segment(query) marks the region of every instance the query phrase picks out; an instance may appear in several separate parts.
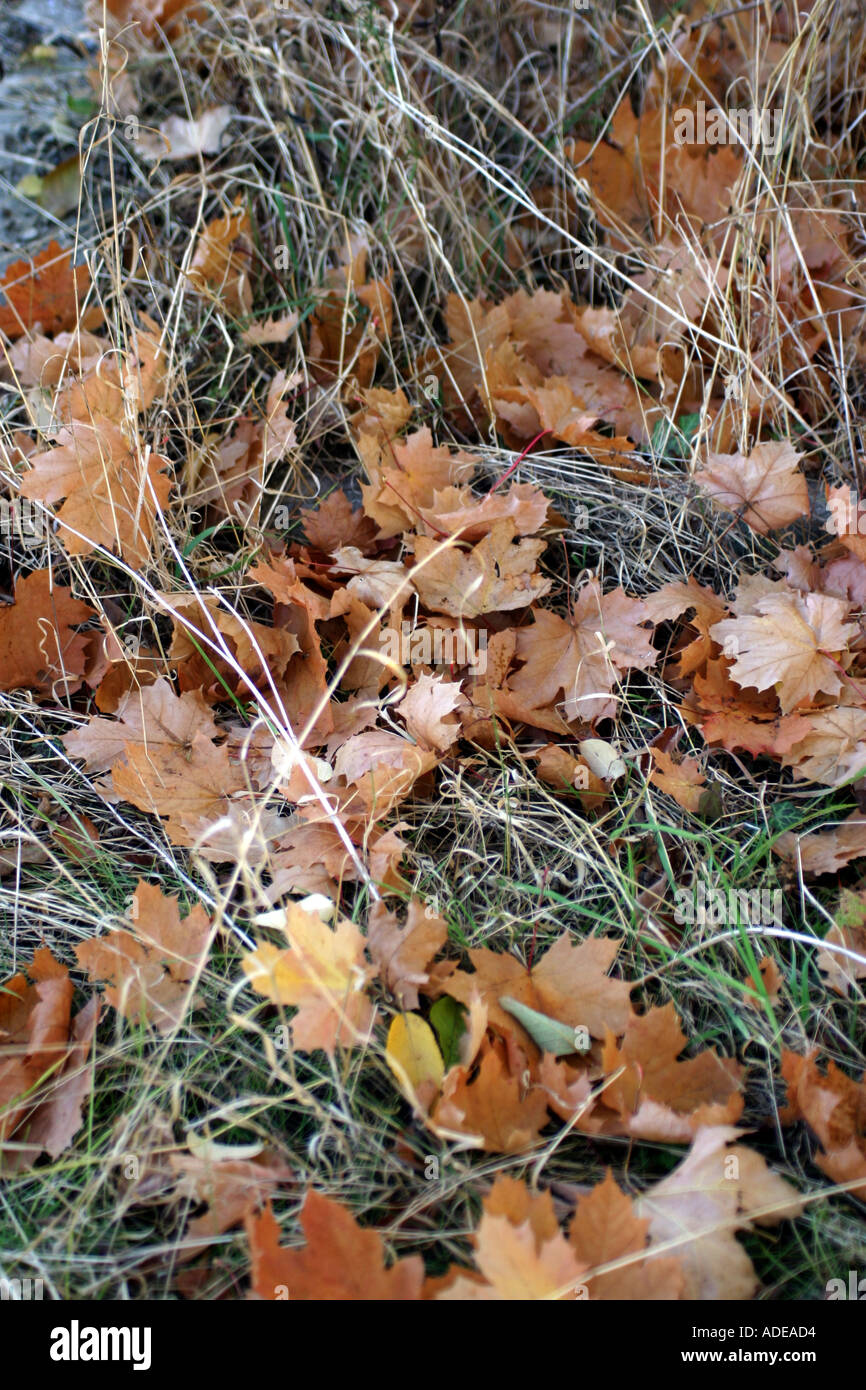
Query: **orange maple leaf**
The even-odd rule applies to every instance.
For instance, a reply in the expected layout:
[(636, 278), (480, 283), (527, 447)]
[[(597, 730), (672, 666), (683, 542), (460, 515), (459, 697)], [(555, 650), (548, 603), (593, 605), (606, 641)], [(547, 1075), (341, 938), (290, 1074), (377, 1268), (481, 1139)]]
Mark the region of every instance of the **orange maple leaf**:
[[(86, 266), (72, 267), (71, 252), (62, 250), (56, 241), (51, 241), (48, 246), (34, 257), (32, 263), (21, 260), (10, 265), (0, 281), (0, 287), (6, 302), (0, 306), (0, 330), (10, 338), (17, 338), (30, 329), (37, 327), (47, 336), (75, 329), (79, 323), (79, 312), (90, 286), (90, 273)], [(102, 321), (102, 311), (94, 306), (81, 319), (81, 328), (92, 328)]]
[(259, 1299), (302, 1301), (410, 1301), (420, 1299), (424, 1275), (423, 1263), (419, 1255), (409, 1256), (386, 1268), (384, 1243), (378, 1231), (361, 1229), (352, 1214), (339, 1203), (312, 1190), (307, 1193), (299, 1216), (306, 1243), (302, 1249), (290, 1249), (279, 1245), (280, 1229), (269, 1203), (262, 1213), (248, 1218), (247, 1228), (252, 1264), (252, 1290)]
[(198, 1006), (192, 995), (195, 980), (203, 964), (210, 938), (211, 921), (198, 903), (182, 921), (176, 897), (163, 895), (160, 888), (139, 880), (130, 909), (132, 931), (112, 929), (106, 936), (86, 941), (76, 947), (76, 957), (93, 982), (107, 981), (106, 999), (123, 1017), (136, 1021), (146, 1018), (164, 1032), (179, 1025), (186, 1011)]
[(14, 603), (0, 608), (0, 690), (28, 688), (56, 699), (58, 690), (70, 694), (80, 688), (87, 664), (90, 639), (87, 635), (76, 632), (74, 628), (95, 616), (95, 611), (82, 601), (73, 598), (71, 589), (52, 583), (51, 570), (38, 570), (16, 582)]
[(367, 1042), (375, 1011), (365, 991), (366, 982), (377, 972), (364, 961), (365, 940), (355, 924), (343, 919), (332, 929), (317, 916), (292, 903), (286, 910), (284, 932), (288, 945), (282, 950), (268, 941), (243, 958), (243, 969), (256, 992), (278, 1004), (293, 1006), (298, 1010), (290, 1025), (295, 1046), (302, 1051), (322, 1049), (333, 1055), (338, 1044), (345, 1047), (362, 1046)]
[(90, 555), (97, 546), (118, 551), (131, 566), (143, 567), (149, 559), (154, 520), (159, 509), (167, 505), (172, 483), (163, 474), (169, 463), (156, 454), (140, 455), (113, 421), (106, 419), (90, 422), (74, 420), (59, 431), (54, 448), (30, 456), (30, 471), (21, 479), (20, 495), (52, 504), (66, 498), (57, 513), (63, 545), (71, 555)]

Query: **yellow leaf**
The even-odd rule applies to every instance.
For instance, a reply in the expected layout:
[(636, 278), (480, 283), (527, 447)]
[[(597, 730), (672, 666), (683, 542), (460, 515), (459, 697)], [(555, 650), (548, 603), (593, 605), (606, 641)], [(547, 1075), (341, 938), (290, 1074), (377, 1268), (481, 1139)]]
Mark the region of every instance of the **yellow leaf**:
[(389, 1030), (385, 1054), (386, 1060), (407, 1100), (426, 1114), (441, 1085), (445, 1071), (444, 1062), (433, 1032), (427, 1022), (419, 1014), (407, 1013), (395, 1017)]

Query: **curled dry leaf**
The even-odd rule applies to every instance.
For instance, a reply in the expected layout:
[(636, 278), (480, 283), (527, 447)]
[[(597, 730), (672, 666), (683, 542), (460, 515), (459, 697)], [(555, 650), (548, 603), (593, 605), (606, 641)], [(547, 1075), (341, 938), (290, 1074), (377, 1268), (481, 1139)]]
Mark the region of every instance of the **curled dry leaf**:
[(98, 1000), (93, 999), (74, 1017), (72, 1011), (73, 986), (66, 967), (56, 960), (47, 948), (39, 948), (25, 972), (5, 980), (0, 988), (0, 1133), (0, 1173), (11, 1173), (30, 1166), (44, 1151), (56, 1158), (72, 1141), (83, 1121), (82, 1106), (92, 1087), (92, 1069), (88, 1057), (99, 1014)]
[(820, 1070), (814, 1055), (805, 1057), (786, 1050), (782, 1055), (781, 1072), (788, 1088), (788, 1106), (781, 1116), (785, 1122), (804, 1119), (820, 1141), (823, 1151), (816, 1155), (816, 1163), (834, 1182), (843, 1183), (862, 1181), (852, 1189), (854, 1194), (862, 1197), (866, 1192), (866, 1075), (857, 1083), (830, 1060), (825, 1074)]

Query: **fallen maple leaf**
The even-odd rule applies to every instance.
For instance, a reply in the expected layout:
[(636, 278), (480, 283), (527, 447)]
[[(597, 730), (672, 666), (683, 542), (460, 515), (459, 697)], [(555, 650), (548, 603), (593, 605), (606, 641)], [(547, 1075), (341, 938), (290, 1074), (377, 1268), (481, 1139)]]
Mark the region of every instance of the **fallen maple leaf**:
[(575, 1029), (584, 1029), (592, 1036), (603, 1040), (607, 1029), (617, 1035), (623, 1033), (632, 1015), (629, 1000), (631, 985), (606, 976), (622, 942), (614, 937), (594, 937), (577, 942), (565, 934), (529, 969), (513, 956), (483, 948), (468, 951), (475, 973), (457, 970), (439, 980), (440, 989), (468, 1006), (477, 993), (488, 1008), (490, 1025), (505, 1035), (516, 1035), (524, 1047), (532, 1047), (531, 1040), (512, 1015), (499, 1005), (504, 995)]
[(0, 608), (0, 690), (28, 688), (56, 699), (59, 692), (71, 694), (80, 688), (87, 663), (89, 637), (73, 629), (96, 615), (94, 610), (80, 600), (73, 598), (71, 589), (53, 583), (51, 570), (38, 570), (16, 582), (14, 603)]
[(205, 960), (212, 923), (198, 903), (182, 921), (176, 897), (163, 895), (160, 888), (139, 880), (130, 909), (132, 930), (110, 930), (106, 936), (86, 941), (76, 947), (76, 957), (93, 982), (107, 981), (106, 999), (120, 1015), (132, 1021), (147, 1020), (163, 1032), (179, 1026), (187, 1010), (198, 1007), (191, 990)]
[(707, 743), (721, 745), (731, 751), (741, 747), (756, 756), (764, 753), (780, 758), (809, 734), (811, 726), (808, 718), (797, 714), (779, 715), (775, 695), (742, 689), (730, 678), (730, 665), (725, 659), (707, 661), (703, 672), (695, 673), (693, 701), (684, 707), (684, 713), (696, 719)]
[(604, 1046), (602, 1064), (605, 1074), (612, 1078), (605, 1087), (602, 1098), (604, 1105), (619, 1112), (627, 1132), (643, 1139), (685, 1141), (702, 1126), (732, 1123), (743, 1113), (742, 1078), (743, 1068), (732, 1059), (723, 1059), (709, 1049), (690, 1059), (677, 1060), (687, 1044), (672, 1003), (631, 1019), (619, 1044), (610, 1031)]
[(465, 707), (467, 703), (459, 682), (447, 681), (443, 677), (421, 674), (410, 686), (407, 692), (394, 708), (404, 720), (409, 733), (421, 747), (443, 754), (462, 735), (461, 722), (452, 717), (457, 710)]
[(523, 1185), (508, 1177), (498, 1177), (484, 1203), (483, 1214), (473, 1238), (475, 1260), (481, 1279), (469, 1272), (453, 1266), (447, 1281), (432, 1291), (436, 1301), (469, 1301), (575, 1300), (585, 1268), (558, 1228), (550, 1192), (531, 1196)]
[(828, 1063), (826, 1074), (822, 1074), (813, 1055), (800, 1056), (790, 1051), (783, 1051), (780, 1070), (788, 1089), (788, 1105), (781, 1118), (786, 1122), (804, 1118), (817, 1137), (823, 1150), (814, 1161), (835, 1182), (846, 1183), (863, 1178), (862, 1182), (852, 1190), (855, 1195), (866, 1195), (866, 1076), (858, 1083), (847, 1076), (831, 1059)]
[[(0, 281), (0, 289), (6, 302), (0, 306), (0, 331), (14, 339), (36, 326), (47, 336), (75, 329), (79, 324), (79, 313), (90, 286), (90, 273), (86, 266), (72, 268), (71, 251), (62, 251), (55, 240), (30, 261), (19, 260), (10, 265)], [(102, 321), (102, 311), (95, 306), (83, 315), (80, 326), (89, 330)]]
[(298, 1011), (290, 1024), (294, 1046), (303, 1051), (322, 1049), (333, 1055), (338, 1044), (344, 1047), (363, 1046), (368, 1040), (375, 1012), (364, 987), (377, 971), (364, 962), (365, 941), (357, 927), (346, 919), (338, 921), (333, 929), (316, 916), (293, 903), (287, 908), (284, 932), (288, 945), (284, 950), (265, 942), (243, 959), (243, 968), (254, 990), (275, 1003), (297, 1007)]
[(654, 746), (650, 751), (656, 765), (650, 776), (650, 782), (672, 797), (683, 809), (693, 813), (698, 812), (702, 796), (706, 786), (706, 780), (696, 759), (686, 757), (677, 762), (672, 755)]
[(525, 1151), (534, 1145), (548, 1120), (546, 1096), (536, 1088), (526, 1089), (522, 1076), (511, 1074), (499, 1050), (492, 1046), (483, 1058), (476, 1075), (470, 1081), (469, 1068), (459, 1065), (452, 1067), (443, 1080), (440, 1098), (431, 1115), (437, 1131), (446, 1131), (450, 1136), (461, 1135), (470, 1146), (496, 1153), (516, 1153)]
[(543, 540), (523, 539), (512, 545), (517, 530), (512, 519), (494, 523), (488, 534), (468, 552), (424, 536), (416, 537), (414, 543), (415, 566), (412, 572), (412, 579), (425, 607), (433, 612), (469, 619), (488, 613), (526, 607), (549, 592), (552, 583), (536, 570), (537, 561), (547, 545)]
[(845, 621), (851, 608), (845, 600), (820, 594), (770, 593), (756, 601), (755, 612), (717, 623), (711, 630), (711, 637), (721, 645), (732, 641), (738, 654), (731, 668), (731, 676), (739, 685), (753, 687), (761, 691), (775, 687), (783, 714), (820, 692), (836, 696), (842, 687), (839, 671), (849, 644), (859, 634), (856, 625)]
[(754, 532), (761, 535), (780, 528), (809, 513), (809, 497), (806, 479), (797, 467), (802, 457), (789, 442), (768, 442), (756, 445), (749, 455), (709, 453), (707, 468), (695, 474), (695, 481), (716, 505), (738, 513)]
[(281, 317), (271, 316), (260, 322), (253, 322), (241, 335), (241, 340), (250, 345), (264, 345), (278, 343), (285, 343), (298, 326), (299, 318), (296, 311), (290, 311)]
[[(638, 1216), (631, 1199), (619, 1189), (609, 1169), (605, 1178), (586, 1195), (579, 1198), (569, 1230), (569, 1241), (584, 1269), (583, 1280), (591, 1301), (647, 1301), (676, 1300), (682, 1297), (686, 1279), (679, 1258), (659, 1256), (650, 1259), (651, 1250), (647, 1249), (649, 1220)], [(621, 1267), (593, 1277), (592, 1270), (618, 1261)]]
[[(647, 615), (641, 601), (629, 598), (620, 588), (604, 596), (594, 579), (579, 589), (570, 622), (547, 610), (535, 609), (533, 626), (519, 629), (515, 654), (524, 662), (523, 669), (509, 679), (508, 691), (521, 697), (528, 709), (549, 707), (560, 701), (566, 719), (587, 722), (614, 714), (616, 703), (611, 694), (618, 672), (651, 667), (658, 658), (645, 623)], [(503, 712), (508, 713), (507, 704), (503, 703)]]
[(197, 732), (212, 741), (220, 733), (200, 692), (192, 691), (176, 695), (168, 679), (158, 678), (152, 685), (126, 694), (119, 700), (115, 719), (93, 717), (81, 728), (64, 735), (63, 743), (71, 757), (83, 759), (88, 772), (105, 772), (124, 757), (127, 744), (140, 744), (154, 751), (171, 745), (186, 749)]
[(75, 420), (59, 431), (54, 448), (30, 456), (30, 471), (21, 478), (20, 495), (52, 504), (66, 498), (57, 513), (63, 545), (71, 555), (90, 555), (97, 546), (118, 551), (131, 566), (144, 567), (150, 556), (154, 521), (158, 511), (167, 505), (172, 483), (162, 472), (169, 464), (162, 457), (133, 449), (120, 429), (108, 418), (91, 423)]
[(794, 1187), (767, 1167), (761, 1155), (741, 1144), (727, 1145), (740, 1134), (734, 1127), (723, 1125), (699, 1129), (686, 1158), (664, 1179), (653, 1186), (634, 1203), (638, 1217), (648, 1218), (652, 1245), (667, 1247), (679, 1258), (685, 1276), (684, 1299), (719, 1300), (743, 1300), (751, 1298), (758, 1286), (758, 1279), (748, 1254), (736, 1238), (736, 1230), (750, 1230), (753, 1224), (772, 1225), (800, 1214), (803, 1206)]
[(434, 956), (445, 945), (448, 935), (447, 923), (437, 914), (427, 909), (419, 898), (412, 898), (409, 904), (405, 929), (400, 927), (396, 915), (388, 910), (383, 902), (374, 903), (370, 912), (367, 931), (368, 950), (386, 987), (394, 996), (401, 1008), (411, 1010), (418, 1008), (418, 989), (427, 985), (430, 979), (427, 969)]
[[(341, 251), (341, 264), (330, 271), (327, 277), (330, 289), (317, 305), (309, 321), (307, 360), (317, 381), (327, 382), (350, 372), (362, 388), (369, 386), (384, 341), (390, 336), (393, 319), (393, 298), (391, 288), (391, 271), (385, 279), (368, 281), (366, 277), (369, 246), (362, 237), (350, 237), (348, 249)], [(361, 311), (350, 303), (353, 294)]]
[[(147, 813), (165, 818), (165, 830), (174, 845), (189, 847), (228, 812), (230, 794), (245, 791), (244, 780), (240, 769), (229, 764), (227, 748), (215, 746), (204, 734), (196, 732), (186, 747), (170, 741), (152, 750), (144, 744), (126, 744), (124, 760), (113, 764), (111, 778), (114, 795)], [(231, 852), (219, 857), (231, 858)]]
[(409, 1256), (385, 1268), (385, 1249), (379, 1232), (362, 1229), (346, 1207), (312, 1190), (307, 1193), (298, 1218), (307, 1243), (302, 1249), (290, 1249), (279, 1245), (280, 1229), (269, 1203), (262, 1213), (246, 1219), (252, 1266), (252, 1290), (257, 1299), (303, 1301), (408, 1301), (420, 1299), (425, 1270), (420, 1255)]
[(831, 786), (837, 786), (862, 774), (866, 768), (866, 710), (858, 706), (845, 705), (814, 712), (804, 716), (810, 730), (783, 758), (783, 765), (793, 767), (797, 777)]
[(0, 1171), (11, 1173), (31, 1165), (44, 1151), (56, 1158), (71, 1142), (82, 1123), (82, 1105), (92, 1085), (92, 1069), (88, 1064), (88, 1055), (99, 1015), (99, 1002), (94, 998), (73, 1018), (71, 1011), (73, 988), (67, 968), (55, 959), (47, 948), (38, 948), (27, 970), (4, 981), (0, 987)]
[(301, 515), (306, 535), (311, 545), (329, 555), (343, 546), (352, 546), (364, 553), (371, 545), (376, 535), (376, 525), (361, 509), (354, 509), (343, 489), (335, 489), (316, 509), (302, 509)]

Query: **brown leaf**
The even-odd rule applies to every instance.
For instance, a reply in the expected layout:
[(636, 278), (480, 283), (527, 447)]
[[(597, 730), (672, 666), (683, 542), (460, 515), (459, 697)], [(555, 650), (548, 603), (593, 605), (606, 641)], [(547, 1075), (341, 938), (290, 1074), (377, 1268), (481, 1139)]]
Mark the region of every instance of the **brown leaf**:
[(809, 513), (810, 507), (806, 478), (797, 468), (802, 457), (788, 441), (757, 444), (748, 456), (737, 453), (727, 455), (709, 453), (707, 469), (695, 474), (695, 481), (717, 506), (739, 513), (752, 530), (761, 535), (780, 528)]
[(802, 834), (786, 832), (779, 836), (773, 845), (774, 852), (792, 863), (806, 875), (819, 876), (836, 872), (853, 860), (866, 854), (866, 823), (861, 812), (855, 810), (840, 825), (829, 831)]
[(684, 1299), (716, 1300), (750, 1300), (759, 1284), (748, 1254), (736, 1238), (736, 1230), (750, 1230), (754, 1222), (768, 1226), (799, 1215), (803, 1208), (794, 1187), (767, 1167), (763, 1158), (756, 1152), (740, 1144), (726, 1147), (740, 1132), (724, 1124), (698, 1130), (688, 1156), (667, 1177), (653, 1186), (634, 1204), (639, 1217), (648, 1218), (651, 1245), (674, 1245), (670, 1252), (680, 1260), (685, 1276)]
[(848, 996), (855, 981), (866, 979), (866, 893), (842, 889), (834, 924), (824, 936), (825, 943), (842, 947), (860, 959), (831, 950), (824, 950), (817, 955), (816, 962), (831, 988), (843, 996)]
[(720, 644), (732, 641), (738, 654), (731, 668), (732, 678), (741, 686), (754, 687), (760, 691), (775, 688), (783, 714), (820, 692), (835, 696), (843, 688), (838, 671), (849, 644), (858, 634), (857, 626), (845, 621), (850, 611), (847, 601), (819, 594), (771, 593), (757, 600), (754, 613), (722, 621), (711, 628), (711, 637)]
[(459, 682), (447, 681), (443, 677), (422, 674), (410, 686), (407, 692), (394, 708), (404, 719), (408, 733), (421, 747), (443, 754), (461, 735), (461, 722), (453, 717), (455, 711), (465, 708), (467, 703)]
[(251, 226), (249, 216), (238, 200), (233, 212), (209, 222), (199, 236), (188, 273), (190, 282), (197, 291), (216, 300), (233, 316), (249, 315), (252, 310), (252, 292), (249, 279), (251, 256)]
[(207, 1211), (189, 1221), (185, 1241), (193, 1240), (198, 1243), (179, 1252), (181, 1260), (188, 1261), (223, 1233), (242, 1223), (248, 1214), (260, 1207), (269, 1199), (275, 1188), (292, 1180), (292, 1172), (282, 1160), (265, 1155), (249, 1160), (226, 1157), (210, 1158), (184, 1153), (168, 1155), (168, 1163), (178, 1179), (177, 1195), (197, 1205), (207, 1203)]
[(650, 776), (650, 782), (672, 797), (683, 809), (692, 813), (697, 813), (706, 784), (706, 780), (696, 759), (686, 757), (677, 762), (670, 754), (654, 746), (650, 751), (656, 766)]
[(617, 702), (610, 696), (618, 673), (632, 668), (647, 669), (658, 659), (645, 624), (646, 614), (642, 603), (625, 595), (621, 588), (603, 596), (595, 579), (580, 588), (570, 622), (547, 610), (535, 610), (533, 626), (518, 630), (516, 654), (524, 663), (523, 669), (509, 679), (509, 689), (538, 710), (559, 704), (566, 719), (586, 722), (614, 714)]
[(672, 1003), (631, 1020), (619, 1045), (610, 1032), (604, 1046), (602, 1065), (606, 1076), (612, 1077), (621, 1067), (625, 1070), (606, 1085), (602, 1097), (604, 1105), (619, 1112), (628, 1133), (650, 1140), (686, 1141), (701, 1126), (730, 1123), (738, 1119), (744, 1106), (741, 1085), (743, 1068), (732, 1059), (723, 1059), (710, 1049), (683, 1061), (677, 1059), (687, 1044)]
[(414, 898), (409, 903), (406, 927), (400, 928), (396, 914), (388, 911), (383, 902), (374, 903), (370, 912), (367, 931), (368, 950), (383, 982), (403, 1010), (413, 1010), (418, 1008), (418, 989), (430, 982), (427, 967), (448, 939), (447, 922), (425, 907), (420, 899)]
[(294, 1046), (303, 1051), (322, 1049), (333, 1055), (338, 1044), (344, 1047), (365, 1046), (376, 1013), (365, 991), (366, 982), (377, 973), (364, 960), (365, 940), (356, 926), (348, 920), (339, 920), (333, 930), (318, 917), (293, 903), (287, 908), (284, 932), (288, 945), (282, 950), (267, 941), (243, 958), (243, 969), (256, 992), (276, 1003), (297, 1007), (298, 1011), (290, 1024)]
[(858, 1083), (847, 1076), (831, 1059), (828, 1063), (826, 1075), (821, 1072), (813, 1055), (805, 1057), (784, 1050), (781, 1063), (781, 1072), (788, 1089), (788, 1107), (781, 1118), (786, 1122), (804, 1118), (820, 1142), (824, 1151), (816, 1156), (815, 1162), (834, 1182), (843, 1183), (864, 1179), (853, 1191), (855, 1195), (866, 1195), (866, 1076)]
[(76, 947), (76, 957), (93, 982), (107, 981), (106, 999), (122, 1016), (135, 1022), (145, 1019), (164, 1033), (179, 1026), (187, 1010), (198, 1006), (190, 987), (202, 967), (209, 943), (212, 922), (199, 904), (181, 921), (177, 897), (164, 896), (159, 888), (139, 880), (129, 913), (133, 925), (131, 931), (112, 929), (106, 936), (86, 941)]
[[(75, 329), (79, 322), (79, 310), (85, 299), (90, 286), (90, 275), (86, 266), (72, 267), (71, 252), (62, 250), (55, 240), (29, 262), (20, 259), (9, 266), (0, 283), (5, 302), (0, 307), (0, 331), (14, 339), (36, 326), (47, 336)], [(102, 311), (94, 307), (85, 314), (81, 322), (82, 328), (92, 328), (102, 321)]]
[(525, 1186), (510, 1178), (499, 1176), (485, 1200), (483, 1214), (473, 1238), (476, 1266), (481, 1276), (453, 1265), (445, 1282), (429, 1281), (428, 1292), (439, 1301), (475, 1301), (574, 1300), (585, 1269), (558, 1228), (550, 1194), (546, 1192), (531, 1196)]
[(306, 1244), (302, 1248), (290, 1249), (279, 1245), (280, 1229), (269, 1204), (262, 1213), (247, 1219), (247, 1231), (251, 1252), (253, 1293), (260, 1299), (302, 1301), (408, 1301), (420, 1299), (425, 1269), (420, 1256), (414, 1255), (397, 1261), (389, 1268), (385, 1268), (385, 1248), (378, 1232), (361, 1228), (347, 1209), (335, 1201), (310, 1190), (299, 1213)]
[[(569, 1240), (579, 1261), (585, 1268), (583, 1279), (591, 1301), (647, 1301), (676, 1300), (682, 1297), (685, 1279), (680, 1259), (673, 1257), (644, 1258), (651, 1253), (647, 1248), (649, 1220), (637, 1216), (632, 1200), (618, 1188), (609, 1169), (604, 1180), (596, 1185), (587, 1196), (579, 1197), (569, 1231)], [(628, 1261), (620, 1268), (593, 1278), (592, 1270), (615, 1261)]]
[(66, 499), (58, 511), (61, 540), (71, 555), (90, 555), (98, 545), (119, 552), (132, 567), (143, 567), (149, 559), (155, 516), (168, 503), (172, 482), (162, 475), (168, 460), (133, 449), (120, 429), (109, 419), (91, 422), (73, 421), (59, 431), (55, 448), (30, 456), (30, 471), (21, 479), (20, 495), (51, 504)]
[(122, 697), (117, 707), (116, 719), (94, 717), (84, 726), (65, 735), (62, 740), (70, 757), (83, 759), (89, 772), (104, 772), (124, 758), (127, 745), (140, 744), (155, 752), (168, 747), (187, 748), (197, 732), (209, 739), (216, 739), (220, 733), (200, 692), (190, 691), (177, 696), (168, 680), (161, 678), (140, 691), (131, 691)]
[(38, 570), (16, 582), (15, 602), (0, 609), (0, 690), (27, 688), (56, 699), (63, 694), (72, 694), (80, 688), (87, 661), (89, 638), (72, 630), (95, 615), (94, 610), (82, 601), (73, 598), (70, 589), (52, 583), (51, 570)]
[(45, 948), (37, 949), (26, 974), (20, 973), (3, 982), (0, 992), (0, 1164), (7, 1174), (31, 1165), (44, 1150), (54, 1157), (68, 1147), (82, 1122), (81, 1107), (90, 1089), (93, 1074), (87, 1058), (100, 1009), (95, 998), (73, 1019), (71, 1013), (73, 987), (66, 968)]
[(443, 1080), (441, 1097), (434, 1109), (432, 1117), (438, 1129), (464, 1136), (469, 1145), (496, 1153), (517, 1153), (532, 1148), (548, 1119), (546, 1097), (535, 1088), (525, 1091), (522, 1078), (511, 1075), (499, 1051), (492, 1047), (484, 1057), (474, 1079), (469, 1081), (469, 1069), (458, 1065), (451, 1068)]
[(475, 973), (458, 970), (440, 982), (442, 990), (468, 1006), (477, 991), (488, 1008), (490, 1024), (503, 1034), (516, 1036), (525, 1049), (534, 1047), (530, 1039), (511, 1014), (500, 1007), (499, 1000), (505, 995), (553, 1019), (575, 1028), (584, 1028), (594, 1037), (602, 1039), (608, 1029), (618, 1036), (624, 1031), (632, 1015), (629, 1000), (631, 987), (628, 983), (606, 977), (621, 943), (617, 938), (599, 937), (589, 938), (577, 943), (568, 935), (563, 935), (530, 970), (513, 956), (481, 948), (468, 951)]
[(421, 536), (415, 538), (413, 581), (424, 605), (433, 612), (470, 619), (486, 613), (525, 607), (550, 591), (551, 581), (543, 577), (536, 568), (538, 559), (546, 547), (544, 540), (523, 539), (513, 544), (516, 533), (515, 523), (511, 519), (495, 523), (487, 535), (468, 552), (452, 547), (442, 548), (442, 542)]

